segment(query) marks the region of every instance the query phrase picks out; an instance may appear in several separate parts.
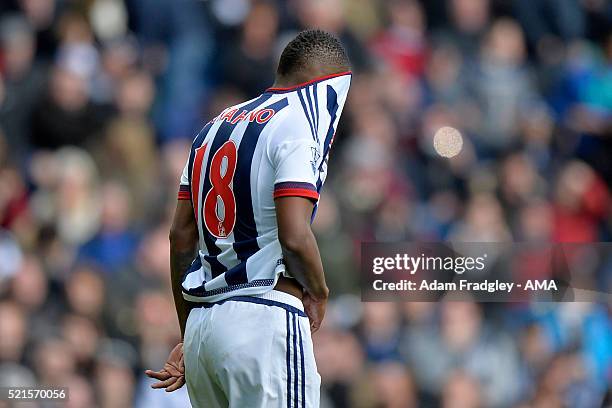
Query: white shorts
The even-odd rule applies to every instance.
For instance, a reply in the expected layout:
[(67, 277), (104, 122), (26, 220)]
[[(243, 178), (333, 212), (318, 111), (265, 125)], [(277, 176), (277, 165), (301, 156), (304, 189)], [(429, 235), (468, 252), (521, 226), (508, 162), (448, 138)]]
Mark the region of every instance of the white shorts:
[(273, 290), (261, 296), (239, 296), (193, 309), (190, 313), (187, 321), (184, 342), (185, 375), (189, 396), (193, 407), (215, 408), (220, 407), (251, 408), (300, 408), (319, 407), (320, 379), (315, 362), (309, 323), (299, 299), (283, 292)]

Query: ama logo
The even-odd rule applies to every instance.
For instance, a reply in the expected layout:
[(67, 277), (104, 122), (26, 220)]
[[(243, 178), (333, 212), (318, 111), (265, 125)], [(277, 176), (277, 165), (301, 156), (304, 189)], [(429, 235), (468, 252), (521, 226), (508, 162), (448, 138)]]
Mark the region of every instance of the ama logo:
[(541, 291), (539, 290), (550, 291), (552, 290), (557, 291), (558, 289), (555, 280), (527, 280), (524, 287), (524, 290)]

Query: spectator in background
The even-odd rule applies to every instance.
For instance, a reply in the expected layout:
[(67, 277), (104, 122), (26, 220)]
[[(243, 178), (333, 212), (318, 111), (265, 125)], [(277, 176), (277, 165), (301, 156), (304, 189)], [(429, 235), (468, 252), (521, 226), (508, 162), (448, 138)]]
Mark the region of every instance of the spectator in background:
[(49, 336), (39, 340), (34, 349), (33, 354), (34, 364), (39, 381), (39, 384), (49, 387), (62, 387), (74, 374), (76, 367), (76, 362), (73, 351), (70, 349), (68, 344), (53, 336)]
[(21, 263), (19, 270), (12, 282), (11, 291), (12, 298), (30, 314), (44, 314), (42, 309), (48, 299), (49, 289), (47, 279), (45, 272), (39, 259), (35, 255), (27, 254)]
[(10, 159), (16, 166), (22, 166), (29, 147), (27, 143), (32, 128), (31, 117), (34, 108), (38, 104), (45, 86), (46, 76), (45, 69), (40, 62), (35, 61), (34, 58), (37, 46), (34, 34), (26, 19), (16, 14), (4, 16), (0, 22), (0, 46), (3, 51), (4, 67), (2, 75), (3, 89), (3, 96), (0, 100), (0, 127), (6, 138), (7, 146), (11, 153)]
[(424, 15), (420, 5), (417, 1), (396, 0), (386, 3), (389, 22), (387, 29), (375, 38), (371, 45), (373, 54), (406, 76), (418, 76), (422, 74), (427, 51), (427, 44), (424, 34), (425, 26)]
[(401, 364), (389, 362), (375, 365), (370, 370), (370, 382), (372, 386), (372, 393), (375, 402), (371, 406), (382, 406), (390, 408), (415, 408), (418, 406), (417, 401), (417, 395), (412, 378), (406, 366)]
[(363, 351), (356, 337), (351, 333), (336, 327), (324, 325), (320, 331), (320, 335), (313, 337), (314, 348), (318, 371), (322, 377), (327, 379), (322, 386), (322, 400), (329, 399), (333, 406), (351, 406), (353, 399), (358, 400), (362, 398), (359, 390), (365, 366)]
[(78, 267), (70, 276), (65, 285), (67, 305), (70, 310), (80, 316), (99, 321), (102, 317), (104, 310), (104, 305), (106, 294), (106, 285), (102, 278), (93, 268), (84, 265)]
[(474, 196), (467, 205), (464, 222), (458, 224), (456, 230), (450, 232), (450, 239), (462, 242), (507, 242), (511, 241), (512, 236), (503, 216), (502, 208), (497, 198), (489, 193), (481, 193)]
[(86, 378), (77, 375), (70, 378), (66, 384), (66, 385), (70, 391), (70, 397), (66, 402), (66, 408), (83, 408), (96, 406), (96, 400), (93, 388)]
[[(102, 105), (112, 105), (120, 92), (120, 87), (123, 80), (129, 77), (137, 68), (139, 50), (133, 38), (124, 38), (112, 39), (105, 43), (101, 51), (100, 60), (100, 66), (92, 79), (90, 91), (91, 99), (96, 103)], [(147, 94), (152, 92), (146, 85), (141, 83), (145, 87), (137, 93)], [(149, 114), (150, 106), (147, 106), (146, 114)]]
[(344, 3), (340, 0), (296, 0), (296, 14), (300, 27), (304, 29), (311, 28), (318, 28), (333, 33), (338, 36), (348, 54), (353, 70), (358, 71), (369, 69), (370, 63), (370, 57), (367, 52), (347, 24)]
[(84, 262), (92, 262), (99, 266), (105, 273), (116, 273), (129, 266), (132, 261), (132, 257), (138, 245), (138, 237), (135, 231), (130, 227), (130, 212), (131, 207), (129, 191), (121, 184), (109, 182), (101, 188), (101, 222), (98, 233), (80, 248), (79, 258)]
[(552, 2), (548, 0), (539, 0), (533, 1), (519, 0), (514, 3), (519, 18), (524, 26), (526, 34), (530, 44), (534, 46), (542, 47), (547, 39), (552, 36), (558, 36), (566, 42), (583, 36), (585, 32), (585, 14), (578, 1), (574, 0), (564, 0)]
[(458, 48), (449, 42), (439, 42), (433, 46), (429, 56), (425, 77), (429, 100), (434, 103), (444, 103), (445, 105), (459, 108), (468, 101), (468, 85), (465, 80), (463, 74), (464, 74), (463, 57)]
[(86, 78), (79, 73), (65, 66), (58, 65), (53, 70), (49, 91), (44, 101), (35, 109), (32, 119), (32, 145), (38, 148), (55, 149), (67, 145), (85, 146), (101, 128), (102, 124), (96, 107), (89, 101)]
[(33, 180), (38, 188), (31, 200), (33, 206), (32, 210), (37, 221), (44, 225), (48, 224), (53, 226), (63, 242), (73, 245), (79, 245), (90, 239), (98, 229), (100, 220), (100, 212), (97, 169), (90, 155), (84, 151), (73, 147), (65, 147), (54, 153), (42, 153), (34, 158), (31, 164)]
[(131, 4), (138, 37), (142, 46), (142, 63), (155, 79), (158, 87), (156, 106), (154, 110), (154, 116), (159, 140), (168, 141), (177, 138), (190, 138), (201, 128), (204, 99), (209, 85), (206, 75), (214, 46), (210, 31), (210, 22), (205, 9), (206, 3), (198, 1), (134, 0)]
[(218, 68), (222, 73), (224, 86), (236, 87), (248, 98), (253, 98), (260, 94), (274, 82), (274, 75), (277, 57), (275, 53), (275, 42), (279, 22), (277, 11), (271, 2), (258, 1), (254, 2), (249, 13), (245, 19), (240, 38), (239, 46), (234, 48), (230, 47), (223, 50)]
[(612, 143), (609, 138), (612, 132), (612, 30), (610, 30), (602, 42), (602, 55), (592, 55), (592, 61), (585, 61), (588, 65), (576, 73), (571, 73), (576, 99), (568, 101), (570, 105), (567, 125), (579, 134), (575, 148), (577, 156), (587, 161), (606, 178), (612, 177), (612, 166), (608, 159), (612, 153)]
[[(473, 302), (447, 302), (442, 303), (440, 326), (432, 326), (427, 329), (416, 332), (408, 331), (406, 341), (403, 347), (409, 366), (418, 367), (414, 373), (418, 384), (425, 390), (434, 395), (447, 383), (449, 393), (455, 392), (453, 382), (459, 381), (460, 394), (466, 388), (465, 392), (479, 394), (465, 385), (468, 381), (452, 378), (453, 369), (462, 370), (470, 374), (482, 387), (483, 405), (489, 407), (502, 407), (519, 397), (518, 368), (516, 361), (516, 352), (509, 338), (503, 334), (495, 333), (489, 325), (483, 321), (480, 308)], [(478, 400), (477, 396), (470, 396), (469, 399)]]
[(448, 15), (448, 25), (441, 29), (437, 35), (447, 39), (455, 44), (464, 56), (471, 60), (475, 58), (478, 52), (486, 31), (489, 25), (491, 16), (491, 0), (446, 0), (446, 8)]
[(95, 378), (96, 391), (100, 401), (100, 406), (103, 408), (121, 407), (133, 405), (135, 384), (133, 366), (136, 362), (136, 354), (130, 345), (119, 340), (107, 340), (100, 348), (97, 356)]
[[(146, 208), (148, 203), (152, 200), (159, 199), (160, 187), (156, 176), (161, 172), (157, 164), (160, 159), (155, 143), (155, 129), (150, 119), (150, 114), (155, 94), (155, 89), (151, 76), (145, 71), (127, 69), (117, 80), (114, 101), (118, 110), (117, 115), (109, 121), (95, 152), (95, 159), (99, 166), (104, 177), (119, 180), (126, 185), (130, 192), (132, 208)], [(129, 215), (135, 220), (145, 216), (146, 212)]]
[(9, 362), (18, 363), (22, 360), (27, 337), (27, 316), (22, 309), (18, 305), (8, 301), (3, 301), (0, 305), (0, 334), (2, 334), (2, 342), (0, 342), (0, 358), (3, 363)]
[(478, 381), (467, 374), (458, 372), (452, 374), (445, 384), (443, 389), (442, 404), (442, 408), (479, 408), (485, 406)]
[(364, 305), (361, 330), (360, 329), (361, 338), (368, 360), (373, 362), (396, 361), (400, 361), (399, 347), (401, 331), (400, 318), (396, 305), (393, 303), (369, 303)]
[(533, 85), (528, 68), (525, 63), (526, 52), (522, 31), (515, 21), (508, 19), (502, 19), (494, 22), (483, 41), (479, 57), (477, 68), (473, 73), (472, 84), (482, 117), (482, 121), (477, 133), (478, 137), (476, 147), (485, 156), (506, 150), (515, 144), (518, 132), (517, 125), (520, 121), (521, 107), (535, 100), (536, 96), (533, 91)]
[(86, 317), (73, 314), (69, 314), (63, 319), (61, 328), (62, 338), (70, 347), (74, 353), (78, 371), (92, 375), (95, 364), (94, 358), (97, 351), (100, 346), (100, 330), (95, 326), (94, 321)]
[(52, 60), (57, 48), (57, 39), (55, 31), (57, 27), (57, 16), (61, 1), (55, 0), (18, 0), (17, 2), (24, 15), (35, 32), (36, 42), (36, 55), (38, 60), (47, 62)]
[(567, 164), (561, 169), (555, 190), (554, 224), (553, 241), (558, 242), (588, 242), (597, 241), (599, 236), (598, 223), (601, 219), (609, 214), (610, 194), (608, 188), (586, 163), (575, 161)]

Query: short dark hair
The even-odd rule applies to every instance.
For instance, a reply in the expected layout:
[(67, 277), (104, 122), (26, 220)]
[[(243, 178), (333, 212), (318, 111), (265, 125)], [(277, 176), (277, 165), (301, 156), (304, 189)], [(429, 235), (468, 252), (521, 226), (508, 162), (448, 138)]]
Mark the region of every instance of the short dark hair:
[(277, 71), (279, 75), (286, 76), (298, 71), (302, 67), (314, 62), (326, 65), (340, 69), (349, 69), (350, 65), (349, 59), (344, 48), (338, 39), (333, 35), (327, 32), (317, 29), (301, 31), (284, 49), (281, 55)]

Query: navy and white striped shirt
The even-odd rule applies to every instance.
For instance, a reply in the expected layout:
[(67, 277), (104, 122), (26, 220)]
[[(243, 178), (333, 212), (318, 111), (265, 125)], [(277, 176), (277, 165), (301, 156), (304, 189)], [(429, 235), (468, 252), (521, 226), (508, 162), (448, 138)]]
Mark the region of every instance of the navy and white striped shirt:
[(290, 88), (271, 88), (255, 99), (227, 108), (204, 126), (193, 142), (189, 158), (182, 175), (179, 191), (179, 199), (191, 200), (199, 233), (199, 254), (183, 277), (183, 295), (186, 300), (201, 302), (215, 302), (231, 296), (262, 294), (272, 289), (281, 273), (287, 275), (278, 236), (274, 198), (286, 196), (302, 196), (317, 202), (327, 174), (327, 158), (350, 86), (351, 72), (345, 72), (324, 77)]

